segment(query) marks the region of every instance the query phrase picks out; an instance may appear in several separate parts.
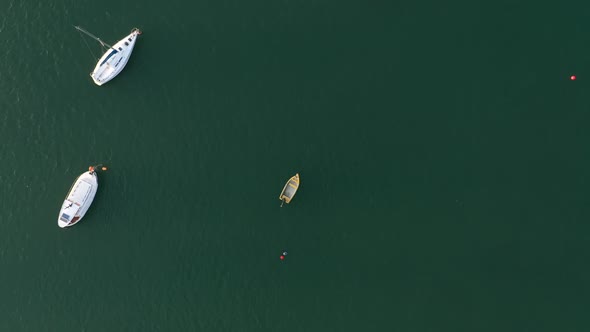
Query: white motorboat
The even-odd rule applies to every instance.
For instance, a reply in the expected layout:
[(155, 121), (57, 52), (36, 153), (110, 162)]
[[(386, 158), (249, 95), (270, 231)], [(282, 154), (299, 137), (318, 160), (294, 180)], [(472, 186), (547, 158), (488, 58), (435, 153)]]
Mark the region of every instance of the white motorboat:
[(121, 72), (127, 63), (135, 45), (137, 38), (142, 32), (138, 29), (134, 28), (129, 35), (122, 39), (112, 46), (105, 43), (99, 38), (80, 27), (76, 26), (75, 28), (100, 42), (104, 46), (109, 48), (99, 60), (94, 70), (90, 75), (95, 83), (100, 86), (111, 80)]
[[(72, 226), (77, 223), (82, 219), (92, 203), (97, 191), (98, 185), (96, 169), (99, 166), (91, 166), (88, 171), (81, 174), (76, 180), (72, 186), (65, 199), (61, 208), (58, 219), (58, 226), (62, 228)], [(107, 170), (104, 166), (102, 169)]]

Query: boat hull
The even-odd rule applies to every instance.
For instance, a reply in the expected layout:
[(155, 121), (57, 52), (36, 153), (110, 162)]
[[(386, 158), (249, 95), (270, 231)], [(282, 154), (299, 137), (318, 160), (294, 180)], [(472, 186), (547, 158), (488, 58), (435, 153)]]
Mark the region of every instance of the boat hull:
[(80, 221), (88, 210), (92, 203), (98, 188), (97, 173), (88, 171), (80, 175), (75, 181), (63, 202), (58, 218), (58, 226), (62, 228), (73, 226)]
[(299, 174), (296, 174), (296, 175), (290, 178), (285, 185), (279, 197), (280, 200), (285, 202), (286, 203), (290, 203), (290, 202), (296, 193), (298, 189), (300, 183)]
[(95, 83), (100, 86), (110, 81), (120, 73), (126, 65), (130, 57), (137, 39), (140, 33), (136, 28), (133, 32), (108, 49), (98, 62), (94, 70), (90, 75)]

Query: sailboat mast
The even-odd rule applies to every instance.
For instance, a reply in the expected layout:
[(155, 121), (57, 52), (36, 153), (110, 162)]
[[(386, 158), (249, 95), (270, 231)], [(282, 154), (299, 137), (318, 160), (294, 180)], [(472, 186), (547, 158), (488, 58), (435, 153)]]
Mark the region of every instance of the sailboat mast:
[(76, 29), (84, 33), (94, 39), (101, 43), (101, 45), (106, 46), (110, 48), (112, 48), (112, 46), (105, 43), (99, 38), (95, 36), (89, 32), (82, 28), (78, 26), (75, 26)]

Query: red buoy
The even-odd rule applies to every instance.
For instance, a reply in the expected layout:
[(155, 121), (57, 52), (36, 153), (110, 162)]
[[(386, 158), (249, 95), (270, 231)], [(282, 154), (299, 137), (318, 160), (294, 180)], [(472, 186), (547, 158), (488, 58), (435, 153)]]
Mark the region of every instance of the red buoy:
[(281, 255), (280, 258), (282, 260), (284, 260), (285, 256)]
[(576, 81), (576, 76), (574, 75), (573, 74), (570, 78), (570, 80), (574, 81), (575, 79)]

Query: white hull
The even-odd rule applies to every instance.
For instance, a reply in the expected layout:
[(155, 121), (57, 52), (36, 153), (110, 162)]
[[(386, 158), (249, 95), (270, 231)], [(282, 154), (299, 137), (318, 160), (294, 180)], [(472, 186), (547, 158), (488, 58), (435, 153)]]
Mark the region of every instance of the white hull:
[(80, 221), (88, 210), (96, 194), (98, 186), (97, 176), (96, 172), (89, 173), (89, 171), (80, 175), (72, 186), (62, 205), (58, 218), (58, 226), (62, 228), (68, 227), (73, 225)]
[(107, 51), (99, 60), (94, 70), (90, 75), (95, 83), (100, 86), (111, 80), (121, 72), (127, 63), (131, 54), (140, 31), (134, 28), (134, 31), (111, 47)]

